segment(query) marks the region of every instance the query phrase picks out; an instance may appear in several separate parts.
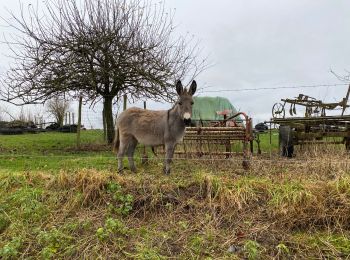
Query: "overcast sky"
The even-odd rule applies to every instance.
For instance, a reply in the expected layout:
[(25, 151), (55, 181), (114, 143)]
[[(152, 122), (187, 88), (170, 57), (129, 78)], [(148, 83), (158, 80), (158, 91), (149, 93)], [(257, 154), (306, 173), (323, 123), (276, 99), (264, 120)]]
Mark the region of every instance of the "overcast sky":
[[(285, 97), (295, 97), (301, 92), (328, 101), (338, 101), (346, 94), (347, 86), (341, 86), (295, 89), (241, 91), (209, 92), (219, 90), (236, 90), (254, 88), (282, 87), (341, 83), (330, 73), (331, 69), (341, 74), (345, 74), (350, 68), (349, 60), (350, 54), (350, 0), (281, 0), (277, 1), (267, 0), (166, 0), (166, 6), (175, 10), (175, 21), (178, 26), (178, 33), (184, 34), (189, 33), (199, 40), (205, 56), (209, 55), (209, 60), (212, 66), (196, 78), (199, 88), (204, 87), (207, 92), (199, 95), (221, 96), (228, 97), (234, 106), (252, 116), (255, 122), (266, 120), (270, 118), (271, 108), (274, 103)], [(0, 17), (8, 17), (6, 9), (18, 11), (19, 2), (12, 0), (0, 0)], [(4, 71), (8, 65), (9, 60), (3, 56), (8, 52), (6, 45), (0, 45), (0, 71)], [(171, 104), (161, 104), (149, 103), (149, 108), (168, 108)], [(2, 26), (2, 35), (12, 32)], [(21, 0), (22, 3), (36, 3), (36, 0)]]

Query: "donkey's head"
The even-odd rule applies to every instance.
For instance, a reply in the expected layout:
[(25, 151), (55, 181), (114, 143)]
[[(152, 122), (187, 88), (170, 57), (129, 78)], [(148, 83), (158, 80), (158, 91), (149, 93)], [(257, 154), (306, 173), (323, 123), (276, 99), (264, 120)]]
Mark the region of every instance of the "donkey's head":
[(191, 85), (189, 89), (183, 88), (181, 81), (179, 80), (176, 85), (176, 90), (179, 96), (179, 98), (177, 102), (177, 110), (179, 115), (184, 121), (185, 125), (189, 126), (191, 122), (192, 110), (193, 100), (192, 96), (193, 96), (196, 90), (197, 86), (196, 82), (193, 80)]

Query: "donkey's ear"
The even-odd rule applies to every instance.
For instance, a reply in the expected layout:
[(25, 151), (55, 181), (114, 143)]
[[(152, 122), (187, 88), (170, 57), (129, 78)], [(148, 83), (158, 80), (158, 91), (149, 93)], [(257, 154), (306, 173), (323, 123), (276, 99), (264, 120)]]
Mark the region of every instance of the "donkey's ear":
[(193, 80), (189, 90), (189, 94), (192, 95), (194, 95), (195, 91), (196, 93), (197, 84), (195, 80)]
[(183, 92), (183, 88), (182, 84), (180, 80), (178, 80), (176, 84), (176, 90), (178, 95), (181, 95)]

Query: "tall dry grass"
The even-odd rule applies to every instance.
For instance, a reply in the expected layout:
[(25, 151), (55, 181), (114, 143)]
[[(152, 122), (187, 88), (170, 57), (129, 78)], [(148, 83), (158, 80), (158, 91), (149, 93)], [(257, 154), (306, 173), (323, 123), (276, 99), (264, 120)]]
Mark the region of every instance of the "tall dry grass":
[[(46, 186), (49, 196), (54, 197), (57, 204), (48, 219), (41, 225), (47, 229), (65, 224), (68, 220), (78, 223), (88, 220), (92, 221), (90, 228), (71, 231), (70, 236), (74, 237), (77, 250), (73, 258), (107, 258), (112, 257), (142, 259), (163, 257), (177, 259), (231, 258), (272, 259), (345, 258), (350, 247), (348, 237), (350, 233), (350, 187), (349, 154), (331, 151), (312, 150), (314, 151), (299, 151), (295, 158), (288, 159), (277, 157), (253, 157), (251, 170), (245, 172), (241, 166), (241, 157), (223, 161), (176, 161), (171, 176), (163, 176), (160, 172), (161, 165), (153, 161), (139, 170), (138, 174), (133, 174), (127, 171), (121, 176), (113, 172), (89, 169), (74, 171), (65, 170), (56, 175), (29, 176), (27, 179), (39, 178)], [(130, 194), (133, 198), (131, 211), (126, 215), (117, 215), (109, 211), (110, 205), (119, 206), (120, 201), (116, 202), (109, 189), (111, 182), (120, 185), (121, 194)], [(114, 234), (110, 234), (108, 240), (101, 242), (96, 236), (95, 232), (106, 225), (105, 220), (112, 217), (117, 219), (124, 228)], [(40, 249), (29, 243), (22, 257), (37, 256)]]

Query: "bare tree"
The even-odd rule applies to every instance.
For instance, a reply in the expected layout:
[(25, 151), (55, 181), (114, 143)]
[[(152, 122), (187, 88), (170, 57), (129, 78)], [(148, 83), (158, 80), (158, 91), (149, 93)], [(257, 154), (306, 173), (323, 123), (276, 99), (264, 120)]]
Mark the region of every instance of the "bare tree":
[(2, 107), (2, 109), (0, 111), (1, 115), (2, 113), (2, 117), (1, 121), (4, 120), (4, 121), (9, 120), (16, 120), (16, 117), (10, 113), (8, 109), (6, 107)]
[(22, 108), (21, 106), (21, 109), (18, 114), (17, 119), (17, 121), (25, 122), (34, 121), (30, 111), (29, 110), (25, 111), (23, 106)]
[(68, 93), (73, 96), (83, 95), (85, 102), (89, 101), (93, 104), (102, 100), (106, 125), (108, 142), (112, 142), (114, 135), (114, 130), (112, 108), (113, 102), (117, 102), (123, 94), (128, 94), (133, 99), (144, 98), (169, 101), (174, 96), (173, 85), (176, 79), (186, 77), (190, 80), (206, 67), (206, 59), (199, 59), (199, 51), (198, 44), (190, 37), (176, 36), (172, 13), (166, 11), (162, 3), (155, 4), (151, 2), (140, 0), (87, 0), (83, 1), (73, 0), (46, 0), (43, 13), (39, 13), (35, 7), (29, 7), (26, 14), (23, 8), (20, 15), (12, 14), (12, 19), (8, 24), (19, 32), (19, 37), (7, 41), (12, 48), (13, 54), (17, 61), (8, 72), (4, 82), (4, 88), (1, 94), (3, 100), (17, 104), (44, 102), (59, 93)]
[(64, 118), (65, 114), (68, 110), (70, 106), (70, 102), (62, 98), (56, 96), (48, 101), (47, 104), (47, 112), (49, 112), (55, 119), (57, 123), (61, 126), (63, 126)]

